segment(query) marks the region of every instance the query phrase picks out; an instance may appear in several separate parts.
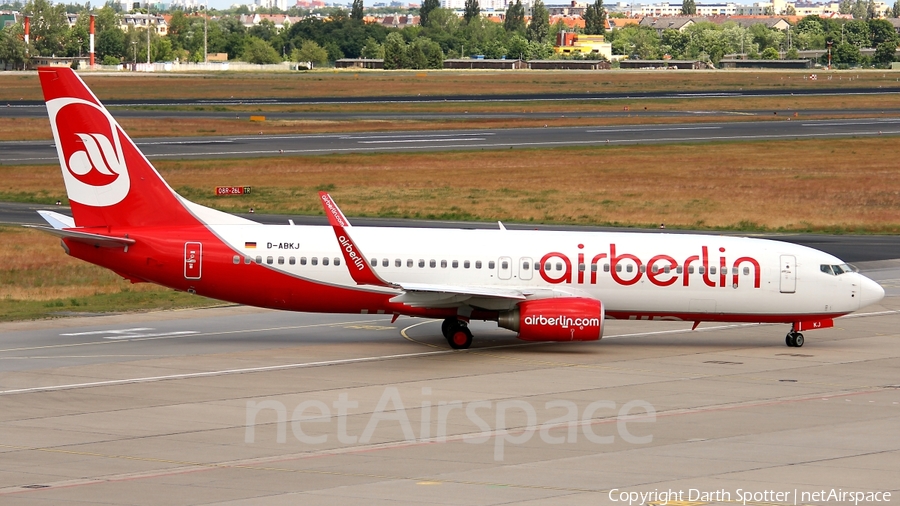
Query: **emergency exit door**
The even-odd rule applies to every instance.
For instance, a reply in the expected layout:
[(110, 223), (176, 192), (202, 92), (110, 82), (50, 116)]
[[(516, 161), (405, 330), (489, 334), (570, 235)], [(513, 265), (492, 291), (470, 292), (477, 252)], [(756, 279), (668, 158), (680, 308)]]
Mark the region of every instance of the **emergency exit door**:
[(184, 257), (184, 275), (186, 279), (192, 279), (196, 280), (201, 278), (202, 255), (202, 244), (198, 242), (185, 242)]
[(796, 288), (796, 261), (795, 256), (789, 255), (782, 255), (780, 258), (781, 262), (780, 267), (780, 289), (781, 293), (794, 293)]

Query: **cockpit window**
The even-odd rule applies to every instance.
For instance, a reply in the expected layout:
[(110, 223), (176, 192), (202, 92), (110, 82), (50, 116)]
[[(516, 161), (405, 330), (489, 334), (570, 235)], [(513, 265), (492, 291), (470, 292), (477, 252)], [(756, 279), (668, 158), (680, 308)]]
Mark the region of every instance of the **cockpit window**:
[(845, 273), (856, 272), (856, 269), (847, 264), (834, 265), (830, 265), (822, 264), (819, 269), (824, 273), (831, 275), (840, 275)]

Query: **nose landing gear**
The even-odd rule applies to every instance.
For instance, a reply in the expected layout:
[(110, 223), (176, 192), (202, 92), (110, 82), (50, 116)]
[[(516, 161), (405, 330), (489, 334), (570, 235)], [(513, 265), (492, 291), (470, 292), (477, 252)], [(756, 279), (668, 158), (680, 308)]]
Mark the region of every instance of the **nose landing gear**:
[(792, 347), (802, 347), (804, 343), (804, 337), (802, 333), (796, 332), (792, 329), (786, 336), (785, 342), (787, 346)]
[(468, 328), (467, 323), (456, 318), (447, 318), (442, 323), (441, 327), (442, 333), (447, 340), (451, 348), (456, 349), (468, 349), (471, 345), (473, 340), (473, 336), (471, 332)]

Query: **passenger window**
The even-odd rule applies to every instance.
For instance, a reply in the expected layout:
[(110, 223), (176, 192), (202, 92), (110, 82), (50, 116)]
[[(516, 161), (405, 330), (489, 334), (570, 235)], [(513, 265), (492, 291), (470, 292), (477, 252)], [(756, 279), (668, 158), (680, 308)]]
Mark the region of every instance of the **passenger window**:
[(705, 267), (701, 266), (698, 269), (698, 273), (700, 274), (704, 274), (705, 272)]
[(749, 275), (750, 271), (749, 267), (744, 267), (743, 270), (743, 274), (745, 275)]
[(441, 260), (441, 266), (442, 268), (446, 268), (447, 266), (447, 261), (445, 260)]
[(262, 258), (261, 256), (257, 256), (255, 259), (255, 261), (257, 264), (261, 264), (262, 262)]
[(585, 264), (581, 263), (582, 264), (578, 264), (578, 269), (580, 272), (584, 272), (586, 269), (586, 268)]
[(329, 258), (325, 257), (323, 257), (322, 261), (322, 265), (324, 266), (328, 266), (329, 264)]
[(676, 272), (677, 274), (681, 274), (683, 273), (683, 269), (682, 266), (678, 266), (677, 268), (676, 266)]
[(534, 270), (539, 272), (541, 267), (539, 262), (535, 262), (534, 265)]
[(291, 265), (295, 265), (296, 263), (296, 258), (292, 256), (293, 257), (289, 257), (289, 264)]
[(389, 265), (389, 259), (385, 258), (382, 261), (382, 267), (388, 267)]
[(253, 260), (249, 257), (245, 257), (244, 259), (244, 263), (246, 264), (250, 264), (252, 261)]
[(283, 265), (284, 263), (284, 258), (283, 256), (279, 256), (277, 262), (279, 265)]
[(615, 268), (616, 272), (622, 272), (622, 266), (621, 264), (617, 264)]
[(597, 272), (598, 268), (598, 265), (596, 264), (592, 264), (591, 267), (591, 272)]
[(475, 268), (477, 269), (481, 269), (482, 267), (482, 262), (480, 261), (476, 261), (475, 264)]
[(640, 265), (639, 268), (639, 272), (644, 273), (646, 270), (646, 266), (644, 265)]
[(425, 263), (424, 259), (420, 259), (418, 263), (419, 268), (423, 268), (425, 267)]
[(563, 266), (562, 263), (558, 262), (557, 264), (556, 262), (556, 270), (559, 271), (563, 270)]
[(712, 275), (715, 275), (716, 273), (716, 268), (715, 266), (711, 266), (709, 269), (709, 273)]
[(270, 265), (273, 264), (274, 260), (272, 256), (268, 256), (266, 260), (266, 263)]
[(435, 268), (436, 266), (436, 261), (433, 259), (432, 258), (429, 262), (429, 266), (432, 268)]
[(238, 264), (240, 263), (240, 256), (236, 255), (234, 255), (233, 258), (233, 263), (237, 265)]
[(492, 270), (494, 269), (496, 264), (495, 263), (494, 261), (489, 261), (488, 264), (488, 269)]
[(305, 257), (301, 257), (300, 260), (300, 264), (302, 265), (306, 265), (307, 263), (307, 258)]
[(311, 260), (310, 264), (314, 266), (318, 265), (318, 261), (317, 257), (312, 257)]
[(633, 271), (633, 265), (629, 264), (626, 267), (626, 272), (630, 272), (629, 273)]
[(459, 262), (457, 260), (453, 260), (452, 263), (452, 268), (458, 268), (459, 266)]
[(408, 259), (407, 262), (407, 266), (408, 268), (412, 268), (414, 265), (414, 261), (412, 259)]
[(402, 261), (400, 259), (396, 259), (395, 262), (395, 267), (399, 268), (402, 267)]
[(336, 257), (335, 257), (333, 261), (333, 264), (336, 266), (340, 266), (341, 264), (340, 258)]
[(378, 266), (378, 262), (376, 258), (372, 258), (370, 262), (370, 263), (372, 267), (376, 267)]
[(738, 273), (738, 269), (737, 267), (733, 267), (732, 269), (732, 273), (733, 275), (737, 275)]
[(505, 270), (509, 269), (509, 264), (507, 261), (503, 261), (501, 264), (501, 269)]
[(549, 262), (548, 262), (544, 264), (544, 270), (549, 272), (550, 271), (552, 270), (552, 264)]
[(610, 272), (610, 268), (609, 264), (604, 264), (603, 269), (604, 272)]
[(466, 260), (465, 262), (464, 260), (463, 267), (466, 269), (470, 268), (470, 261)]
[(670, 266), (666, 265), (663, 270), (666, 274), (670, 273)]
[(525, 270), (529, 270), (530, 262), (526, 262), (528, 261), (524, 262), (523, 261), (522, 269)]
[(694, 266), (690, 266), (688, 269), (688, 273), (690, 274), (694, 274), (695, 271)]

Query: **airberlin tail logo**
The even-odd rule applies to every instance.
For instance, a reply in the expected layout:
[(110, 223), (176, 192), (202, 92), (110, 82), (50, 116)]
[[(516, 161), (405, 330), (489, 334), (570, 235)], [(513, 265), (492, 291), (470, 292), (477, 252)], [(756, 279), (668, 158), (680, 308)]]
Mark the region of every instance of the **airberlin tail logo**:
[(47, 104), (68, 195), (71, 200), (85, 205), (99, 207), (110, 206), (122, 201), (130, 190), (130, 180), (125, 161), (117, 125), (98, 105), (76, 98), (51, 99)]

